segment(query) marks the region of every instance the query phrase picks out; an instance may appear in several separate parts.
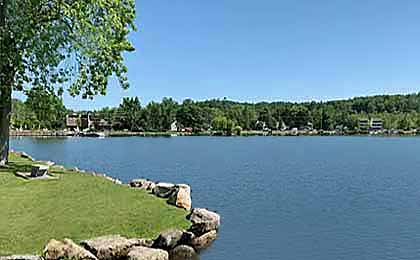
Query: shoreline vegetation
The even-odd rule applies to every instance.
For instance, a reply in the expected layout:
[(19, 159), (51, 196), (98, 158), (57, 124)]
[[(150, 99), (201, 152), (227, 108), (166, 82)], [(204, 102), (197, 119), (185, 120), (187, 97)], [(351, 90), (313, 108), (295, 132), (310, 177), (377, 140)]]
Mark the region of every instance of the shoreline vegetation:
[(420, 93), (405, 95), (388, 95), (360, 97), (344, 100), (321, 102), (316, 101), (299, 103), (289, 102), (262, 102), (254, 103), (238, 102), (225, 99), (217, 99), (201, 101), (196, 101), (189, 99), (179, 102), (171, 98), (163, 98), (161, 102), (151, 102), (144, 106), (140, 102), (139, 97), (124, 98), (119, 106), (86, 111), (73, 111), (66, 108), (61, 99), (55, 99), (56, 103), (43, 101), (43, 97), (33, 97), (25, 101), (14, 100), (10, 128), (15, 131), (21, 131), (20, 135), (25, 135), (25, 131), (35, 131), (33, 136), (42, 129), (46, 129), (60, 133), (66, 131), (71, 131), (82, 134), (90, 132), (98, 132), (105, 133), (109, 136), (158, 136), (181, 135), (220, 135), (224, 136), (237, 135), (249, 136), (258, 135), (374, 135), (416, 135), (420, 130)]
[[(0, 259), (18, 260), (41, 259), (55, 260), (62, 259), (87, 259), (94, 260), (125, 259), (138, 260), (147, 255), (164, 260), (181, 260), (177, 256), (188, 254), (198, 257), (198, 253), (209, 245), (216, 239), (220, 221), (219, 215), (206, 209), (192, 208), (189, 185), (154, 182), (144, 179), (133, 180), (129, 184), (125, 184), (104, 174), (89, 172), (75, 168), (70, 169), (49, 161), (35, 161), (31, 156), (21, 152), (11, 152), (8, 166), (0, 167), (0, 207), (2, 212), (0, 216)], [(48, 178), (31, 179), (19, 177), (22, 172), (28, 172), (41, 166), (48, 169)]]
[(21, 130), (23, 131), (13, 130), (10, 131), (10, 136), (15, 137), (82, 137), (86, 136), (87, 137), (164, 137), (187, 136), (230, 136), (234, 137), (237, 136), (245, 137), (258, 136), (276, 136), (280, 137), (285, 136), (376, 136), (387, 137), (410, 136), (420, 136), (420, 131), (414, 130), (394, 130), (372, 131), (350, 131), (346, 132), (336, 131), (299, 130), (273, 131), (242, 131), (238, 134), (233, 133), (213, 132), (209, 131), (203, 132), (143, 132), (121, 131), (90, 132), (86, 134), (71, 131), (57, 130)]

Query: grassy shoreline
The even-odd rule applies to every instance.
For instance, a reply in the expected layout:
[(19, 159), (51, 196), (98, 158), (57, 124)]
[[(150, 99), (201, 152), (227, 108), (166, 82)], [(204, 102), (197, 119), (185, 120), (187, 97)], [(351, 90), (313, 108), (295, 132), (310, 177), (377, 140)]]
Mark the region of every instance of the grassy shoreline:
[(186, 220), (187, 211), (169, 205), (163, 200), (149, 194), (145, 191), (132, 189), (125, 185), (117, 185), (104, 178), (86, 174), (77, 173), (52, 166), (52, 173), (60, 178), (56, 180), (35, 180), (29, 181), (18, 178), (13, 173), (17, 171), (28, 171), (35, 162), (10, 154), (10, 169), (0, 169), (0, 255), (23, 254), (35, 254), (40, 253), (47, 241), (52, 238), (59, 239), (70, 238), (76, 241), (104, 235), (118, 234), (131, 237), (155, 238), (160, 232), (171, 229), (186, 229), (190, 226), (190, 222)]

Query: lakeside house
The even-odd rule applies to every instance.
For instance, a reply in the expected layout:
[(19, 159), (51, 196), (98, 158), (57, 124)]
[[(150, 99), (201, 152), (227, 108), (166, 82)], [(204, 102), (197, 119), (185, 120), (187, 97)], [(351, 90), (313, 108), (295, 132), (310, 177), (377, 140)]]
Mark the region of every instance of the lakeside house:
[(383, 130), (383, 120), (379, 118), (372, 118), (371, 121), (371, 130), (375, 131), (379, 131)]
[(80, 117), (80, 121), (81, 129), (92, 129), (93, 127), (93, 120), (91, 118), (91, 114), (89, 113), (85, 114), (82, 114)]
[(380, 118), (373, 118), (369, 119), (367, 118), (361, 118), (358, 123), (360, 131), (361, 130), (363, 130), (368, 131), (368, 130), (376, 132), (378, 131), (382, 131), (383, 129), (383, 120)]
[(361, 118), (358, 123), (359, 129), (364, 130), (368, 130), (370, 127), (370, 120), (366, 118)]
[(110, 123), (106, 120), (105, 119), (95, 115), (91, 113), (74, 113), (66, 115), (66, 128), (71, 131), (77, 131), (89, 129), (94, 129), (99, 131), (110, 130), (112, 127)]
[(78, 114), (74, 113), (66, 115), (66, 128), (71, 131), (77, 131), (78, 129), (80, 116)]

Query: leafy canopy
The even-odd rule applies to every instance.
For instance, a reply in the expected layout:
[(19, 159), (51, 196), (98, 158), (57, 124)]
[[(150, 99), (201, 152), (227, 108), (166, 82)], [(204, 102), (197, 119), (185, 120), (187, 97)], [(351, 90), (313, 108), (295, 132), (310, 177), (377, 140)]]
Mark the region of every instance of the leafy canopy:
[(5, 44), (2, 48), (2, 77), (10, 75), (9, 81), (12, 85), (6, 86), (18, 91), (27, 90), (33, 86), (37, 87), (41, 86), (51, 92), (56, 91), (60, 95), (66, 87), (72, 96), (80, 95), (84, 98), (91, 98), (98, 94), (106, 95), (106, 88), (110, 76), (115, 75), (123, 88), (128, 88), (128, 81), (126, 76), (127, 68), (123, 62), (123, 52), (135, 50), (127, 38), (131, 31), (135, 30), (135, 0), (1, 0), (6, 11), (5, 24), (1, 34), (1, 41)]
[(27, 92), (27, 98), (25, 102), (25, 106), (32, 112), (35, 114), (36, 120), (38, 123), (37, 128), (57, 129), (61, 129), (65, 127), (65, 117), (68, 112), (63, 103), (62, 99), (61, 99), (55, 95), (50, 94), (49, 92), (42, 88), (36, 88), (36, 87)]

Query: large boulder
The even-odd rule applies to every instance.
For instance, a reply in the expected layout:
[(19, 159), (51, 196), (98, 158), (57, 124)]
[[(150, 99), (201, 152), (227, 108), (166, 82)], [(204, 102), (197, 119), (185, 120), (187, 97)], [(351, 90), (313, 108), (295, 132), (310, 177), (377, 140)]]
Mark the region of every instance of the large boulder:
[(173, 193), (175, 189), (175, 185), (170, 183), (157, 183), (153, 189), (153, 194), (154, 194), (159, 197), (163, 198), (167, 198)]
[(188, 218), (192, 223), (192, 225), (189, 231), (193, 232), (195, 235), (200, 236), (204, 234), (214, 230), (218, 230), (220, 226), (220, 215), (214, 212), (212, 212), (206, 209), (200, 208), (194, 208)]
[(175, 185), (174, 189), (170, 195), (168, 201), (168, 203), (187, 210), (191, 210), (192, 203), (191, 198), (191, 189), (189, 185), (183, 184), (177, 184), (179, 185)]
[(199, 256), (193, 248), (189, 246), (185, 245), (182, 245), (178, 246), (169, 252), (169, 259), (172, 260), (198, 260), (200, 259)]
[(201, 250), (207, 248), (217, 237), (217, 232), (214, 230), (197, 237), (196, 237), (192, 239), (190, 245), (194, 247), (197, 250)]
[(129, 185), (131, 186), (129, 187), (138, 188), (142, 188), (143, 184), (148, 180), (145, 179), (132, 179), (134, 180), (130, 181)]
[(161, 249), (156, 249), (145, 247), (135, 247), (130, 250), (130, 251), (127, 258), (129, 260), (169, 260), (169, 253)]
[(184, 231), (181, 239), (178, 244), (181, 245), (191, 245), (192, 241), (196, 236), (195, 237), (194, 233), (188, 231)]
[(142, 189), (147, 190), (153, 190), (156, 184), (152, 181), (145, 179), (135, 179), (131, 181), (129, 185), (130, 185), (130, 187)]
[(82, 241), (80, 244), (85, 248), (91, 252), (100, 260), (104, 260), (125, 259), (127, 256), (131, 248), (135, 246), (143, 246), (147, 245), (147, 241), (142, 239), (128, 239), (119, 235), (113, 235), (109, 236), (104, 236), (96, 238), (89, 240)]
[(152, 246), (153, 248), (157, 248), (167, 250), (173, 249), (174, 248), (182, 241), (184, 232), (179, 230), (170, 230), (172, 231), (167, 231), (160, 234), (156, 240), (154, 242)]
[(70, 239), (64, 239), (63, 241), (53, 240), (55, 239), (49, 241), (45, 248), (43, 252), (43, 258), (46, 260), (57, 260), (61, 259), (78, 260), (97, 260), (97, 258), (90, 252), (76, 244)]
[(29, 255), (11, 255), (13, 256), (8, 256), (0, 257), (0, 260), (42, 260), (42, 258), (41, 256)]

